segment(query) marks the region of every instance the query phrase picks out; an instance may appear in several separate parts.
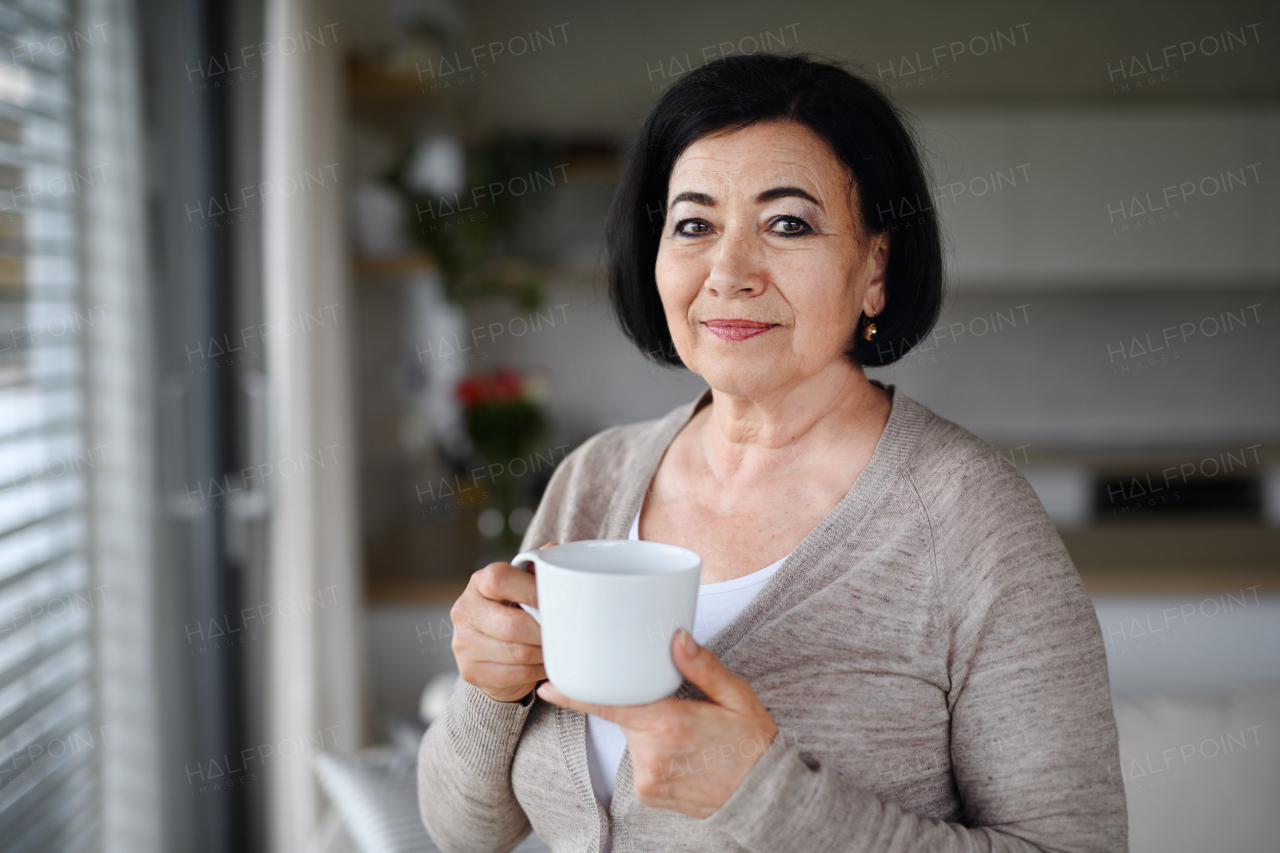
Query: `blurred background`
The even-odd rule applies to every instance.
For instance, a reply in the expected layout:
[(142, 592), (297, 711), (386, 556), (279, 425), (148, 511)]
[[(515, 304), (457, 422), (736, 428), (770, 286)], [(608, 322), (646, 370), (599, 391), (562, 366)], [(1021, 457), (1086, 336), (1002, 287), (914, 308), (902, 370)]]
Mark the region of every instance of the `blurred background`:
[(453, 682), (449, 608), (476, 567), (513, 554), (550, 474), (576, 445), (603, 427), (657, 417), (701, 392), (699, 377), (649, 364), (618, 332), (601, 286), (602, 226), (623, 154), (654, 98), (691, 69), (728, 54), (802, 51), (850, 62), (910, 112), (932, 168), (933, 198), (948, 235), (948, 301), (939, 327), (901, 362), (872, 374), (985, 438), (1036, 487), (1094, 598), (1110, 664), (1134, 851), (1280, 850), (1280, 250), (1280, 56), (1274, 3), (1014, 3), (514, 2), (510, 0), (0, 0), (0, 849), (7, 851), (431, 851), (414, 804), (414, 746)]

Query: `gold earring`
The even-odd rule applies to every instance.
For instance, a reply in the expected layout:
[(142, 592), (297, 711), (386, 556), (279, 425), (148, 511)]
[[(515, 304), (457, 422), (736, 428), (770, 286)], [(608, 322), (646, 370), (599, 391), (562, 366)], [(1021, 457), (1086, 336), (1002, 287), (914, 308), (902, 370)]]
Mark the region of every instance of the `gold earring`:
[(874, 340), (877, 334), (877, 325), (873, 322), (869, 322), (864, 326), (863, 336), (866, 341), (870, 342)]

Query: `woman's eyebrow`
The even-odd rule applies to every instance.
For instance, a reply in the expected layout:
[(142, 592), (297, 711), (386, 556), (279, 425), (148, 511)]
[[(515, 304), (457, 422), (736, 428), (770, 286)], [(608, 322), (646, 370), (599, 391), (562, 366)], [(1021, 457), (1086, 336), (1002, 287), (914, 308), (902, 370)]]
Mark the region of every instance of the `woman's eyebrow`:
[(686, 201), (708, 207), (712, 207), (716, 206), (715, 200), (710, 196), (704, 193), (689, 191), (685, 191), (674, 197), (671, 202), (671, 206)]
[(802, 189), (795, 187), (780, 187), (767, 190), (759, 194), (756, 199), (757, 203), (764, 203), (781, 198), (790, 197), (797, 197), (806, 200), (820, 208), (822, 207), (821, 203), (810, 194)]
[[(809, 193), (797, 187), (780, 187), (767, 190), (759, 194), (756, 199), (756, 203), (766, 203), (780, 198), (791, 197), (797, 197), (806, 200), (820, 208), (822, 207), (821, 203)], [(716, 207), (716, 202), (712, 197), (704, 193), (689, 191), (680, 193), (672, 199), (671, 206), (686, 201), (708, 207)]]

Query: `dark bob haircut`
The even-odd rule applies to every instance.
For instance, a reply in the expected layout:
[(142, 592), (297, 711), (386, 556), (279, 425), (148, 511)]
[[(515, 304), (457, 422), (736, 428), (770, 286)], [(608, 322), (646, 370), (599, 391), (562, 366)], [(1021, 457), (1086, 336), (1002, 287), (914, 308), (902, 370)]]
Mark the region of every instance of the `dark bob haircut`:
[(707, 135), (770, 121), (794, 121), (826, 141), (853, 178), (860, 203), (858, 212), (865, 237), (891, 232), (890, 250), (885, 280), (885, 309), (876, 317), (877, 339), (868, 343), (856, 329), (847, 355), (868, 368), (895, 362), (935, 326), (941, 309), (943, 272), (941, 232), (915, 140), (902, 115), (874, 85), (840, 67), (802, 55), (785, 56), (762, 54), (725, 57), (690, 72), (668, 89), (652, 108), (624, 165), (606, 223), (609, 290), (614, 311), (625, 333), (648, 357), (665, 364), (680, 365), (657, 291), (655, 265), (662, 231), (670, 176), (677, 159), (690, 145)]

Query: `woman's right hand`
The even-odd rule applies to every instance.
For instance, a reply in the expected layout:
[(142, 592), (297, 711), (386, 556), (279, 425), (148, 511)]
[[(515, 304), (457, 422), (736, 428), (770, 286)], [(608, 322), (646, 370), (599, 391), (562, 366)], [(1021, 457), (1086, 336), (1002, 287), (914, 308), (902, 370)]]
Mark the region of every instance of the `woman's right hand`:
[(543, 665), (540, 625), (517, 604), (537, 605), (534, 574), (516, 568), (509, 563), (495, 562), (472, 574), (465, 591), (452, 607), (450, 614), (454, 631), (451, 646), (457, 662), (461, 678), (497, 701), (510, 702), (522, 699), (547, 677)]

